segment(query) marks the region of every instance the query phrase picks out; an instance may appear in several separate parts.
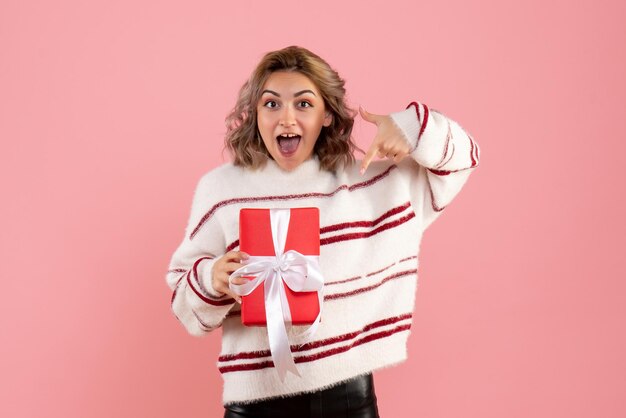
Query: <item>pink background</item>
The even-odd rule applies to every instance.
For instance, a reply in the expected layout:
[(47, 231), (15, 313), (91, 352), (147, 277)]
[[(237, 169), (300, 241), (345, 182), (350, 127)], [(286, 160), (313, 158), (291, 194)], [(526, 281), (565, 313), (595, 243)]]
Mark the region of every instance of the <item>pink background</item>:
[[(293, 44), (305, 46), (328, 60), (347, 81), (350, 103), (380, 114), (402, 109), (417, 99), (459, 121), (481, 144), (481, 165), (443, 216), (428, 230), (422, 243), (420, 281), (407, 363), (375, 374), (381, 415), (428, 417), (626, 417), (626, 302), (624, 170), (626, 110), (625, 3), (617, 1), (418, 2), (385, 1), (370, 9), (337, 1), (224, 3), (217, 6), (207, 1), (11, 1), (0, 4), (0, 136), (2, 143), (2, 283), (0, 365), (0, 417), (220, 417), (222, 381), (215, 364), (219, 347), (220, 331), (201, 339), (189, 336), (170, 311), (170, 292), (164, 280), (170, 257), (183, 236), (195, 183), (204, 172), (222, 163), (223, 121), (242, 83), (265, 52)], [(354, 134), (360, 147), (367, 147), (375, 131), (358, 118)]]

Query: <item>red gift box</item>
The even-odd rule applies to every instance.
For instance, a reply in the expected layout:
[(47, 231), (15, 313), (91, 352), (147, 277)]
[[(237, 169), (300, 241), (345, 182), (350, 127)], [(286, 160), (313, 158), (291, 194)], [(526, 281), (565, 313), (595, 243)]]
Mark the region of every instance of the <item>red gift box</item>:
[[(240, 237), (239, 242), (240, 250), (252, 256), (276, 256), (271, 229), (270, 209), (245, 208), (240, 210)], [(295, 250), (304, 255), (320, 256), (319, 223), (319, 208), (290, 208), (290, 218), (284, 251)], [(313, 324), (320, 311), (318, 291), (298, 292), (293, 291), (284, 283), (285, 291), (289, 305), (293, 325)], [(246, 296), (242, 296), (242, 324), (249, 326), (266, 326), (266, 318), (264, 294), (264, 282)], [(254, 276), (241, 276), (248, 278), (254, 278)]]

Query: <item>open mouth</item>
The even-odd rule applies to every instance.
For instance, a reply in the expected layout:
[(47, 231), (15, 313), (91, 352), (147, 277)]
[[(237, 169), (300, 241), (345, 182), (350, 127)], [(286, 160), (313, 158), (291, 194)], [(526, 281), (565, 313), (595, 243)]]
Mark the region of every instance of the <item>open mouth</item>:
[(301, 139), (301, 135), (289, 134), (278, 135), (277, 138), (279, 148), (282, 154), (287, 156), (292, 154), (296, 151)]

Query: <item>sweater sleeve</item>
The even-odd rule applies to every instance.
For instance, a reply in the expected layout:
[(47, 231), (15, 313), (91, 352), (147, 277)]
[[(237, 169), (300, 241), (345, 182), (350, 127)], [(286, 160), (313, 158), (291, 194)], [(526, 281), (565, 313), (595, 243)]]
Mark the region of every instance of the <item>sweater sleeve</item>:
[(215, 188), (211, 186), (211, 173), (207, 173), (198, 182), (194, 195), (190, 214), (184, 238), (172, 256), (166, 276), (166, 281), (172, 292), (171, 307), (174, 314), (190, 334), (197, 336), (202, 336), (219, 327), (230, 309), (235, 305), (235, 300), (228, 296), (217, 292), (211, 285), (212, 269), (213, 265), (225, 252), (225, 241), (223, 232), (216, 217), (205, 219), (212, 206), (211, 202), (215, 200), (212, 195)]
[(410, 186), (411, 202), (417, 217), (421, 219), (424, 231), (435, 220), (461, 190), (470, 175), (479, 164), (480, 152), (479, 146), (474, 140), (458, 123), (433, 109), (429, 109), (424, 103), (411, 102), (404, 111), (392, 113), (391, 118), (402, 131), (410, 147), (410, 155), (417, 165), (410, 168)]

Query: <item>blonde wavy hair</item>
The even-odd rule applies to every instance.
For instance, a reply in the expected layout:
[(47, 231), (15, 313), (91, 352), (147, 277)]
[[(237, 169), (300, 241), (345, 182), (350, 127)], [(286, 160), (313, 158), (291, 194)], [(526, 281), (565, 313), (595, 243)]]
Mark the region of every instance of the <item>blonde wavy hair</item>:
[(366, 154), (352, 140), (351, 135), (355, 117), (357, 112), (347, 106), (345, 102), (345, 82), (339, 75), (326, 61), (307, 49), (295, 45), (278, 50), (266, 53), (240, 90), (235, 106), (225, 120), (227, 129), (224, 149), (228, 148), (233, 157), (233, 165), (242, 166), (255, 170), (264, 167), (269, 159), (273, 159), (265, 146), (257, 126), (257, 115), (256, 108), (262, 94), (262, 89), (270, 74), (276, 71), (296, 71), (308, 77), (316, 86), (321, 93), (327, 111), (332, 113), (331, 125), (322, 129), (312, 152), (317, 155), (322, 169), (334, 172), (342, 164), (347, 167), (355, 162), (354, 149)]

